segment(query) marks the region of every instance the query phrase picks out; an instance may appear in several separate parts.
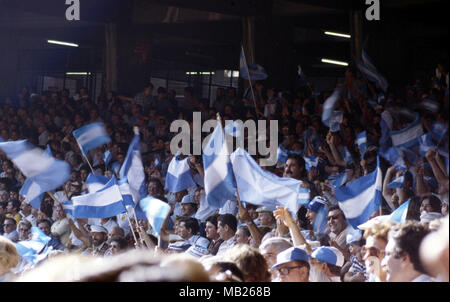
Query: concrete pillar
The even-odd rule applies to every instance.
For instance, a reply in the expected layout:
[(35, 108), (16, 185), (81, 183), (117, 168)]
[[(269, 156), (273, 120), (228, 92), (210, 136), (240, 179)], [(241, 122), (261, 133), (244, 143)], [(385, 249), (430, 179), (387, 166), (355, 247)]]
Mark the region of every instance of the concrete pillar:
[(117, 91), (118, 87), (118, 77), (117, 54), (117, 28), (116, 24), (112, 23), (105, 24), (105, 36), (106, 42), (105, 46), (106, 66), (106, 86), (108, 90), (112, 90)]

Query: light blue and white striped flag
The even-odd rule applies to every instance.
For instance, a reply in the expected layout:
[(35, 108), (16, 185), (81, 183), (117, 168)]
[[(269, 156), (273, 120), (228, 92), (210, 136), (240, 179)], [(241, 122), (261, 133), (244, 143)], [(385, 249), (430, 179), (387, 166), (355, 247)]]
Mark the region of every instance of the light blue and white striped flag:
[(440, 107), (438, 102), (434, 100), (430, 99), (424, 99), (421, 104), (424, 109), (429, 111), (435, 113), (439, 112), (439, 107)]
[(391, 130), (390, 135), (392, 142), (393, 147), (401, 147), (410, 148), (418, 144), (418, 138), (423, 135), (423, 129), (420, 118), (419, 113), (415, 113), (415, 120), (411, 124), (404, 128), (400, 130), (392, 131)]
[(310, 199), (310, 193), (309, 189), (302, 187), (302, 181), (291, 178), (286, 178), (280, 177), (261, 168), (249, 154), (241, 148), (237, 148), (231, 155), (231, 160), (239, 193), (241, 199), (249, 203), (257, 205), (262, 205), (274, 210), (276, 205), (288, 208), (292, 214), (296, 214), (301, 205), (307, 204)]
[(404, 182), (404, 175), (401, 175), (390, 182), (386, 187), (392, 189), (403, 188)]
[(234, 198), (236, 190), (236, 182), (232, 166), (230, 160), (230, 153), (228, 149), (221, 123), (218, 121), (215, 128), (207, 144), (204, 148), (202, 156), (205, 176), (204, 180), (206, 197), (207, 202), (211, 208), (216, 209), (222, 208), (226, 201)]
[(168, 168), (165, 181), (165, 188), (169, 191), (174, 193), (179, 192), (188, 188), (195, 185), (195, 182), (192, 175), (188, 162), (190, 158), (187, 157), (181, 160), (178, 159), (179, 155), (173, 156)]
[(51, 156), (51, 152), (48, 147), (46, 151), (34, 146), (25, 140), (18, 141), (0, 142), (0, 148), (13, 162), (27, 178), (20, 192), (29, 202), (33, 201), (32, 205), (34, 209), (39, 209), (43, 193), (51, 191), (63, 185), (70, 177), (71, 170), (69, 164), (64, 161), (58, 160)]
[(329, 183), (335, 188), (340, 187), (346, 184), (349, 178), (347, 172), (343, 172), (343, 173), (338, 174), (334, 180)]
[(50, 250), (45, 250), (46, 245), (51, 239), (50, 237), (44, 234), (42, 230), (37, 227), (31, 227), (31, 240), (20, 241), (14, 244), (19, 255), (28, 261), (33, 264), (37, 264), (41, 260), (46, 257)]
[(310, 171), (312, 169), (317, 169), (319, 164), (319, 157), (309, 156), (304, 156), (305, 163), (305, 167), (307, 171)]
[(129, 205), (133, 207), (135, 207), (139, 200), (135, 200), (132, 195), (131, 192), (130, 187), (128, 183), (128, 181), (125, 177), (125, 179), (120, 179), (118, 182), (119, 190), (122, 196), (123, 202), (125, 206)]
[(125, 213), (126, 209), (124, 205), (121, 193), (115, 177), (113, 176), (111, 179), (103, 188), (96, 192), (74, 197), (72, 198), (73, 204), (73, 218), (107, 218), (115, 216), (121, 213)]
[(344, 150), (344, 154), (343, 158), (347, 165), (351, 165), (353, 163), (353, 159), (352, 156), (347, 147), (345, 147)]
[(432, 150), (436, 148), (436, 146), (433, 142), (432, 140), (431, 133), (427, 133), (419, 137), (420, 153), (421, 157), (425, 157), (426, 153), (430, 150)]
[(61, 202), (63, 209), (66, 214), (71, 214), (69, 215), (73, 216), (73, 201), (69, 200)]
[(136, 203), (140, 200), (147, 195), (147, 187), (145, 183), (145, 173), (141, 157), (140, 148), (140, 136), (136, 130), (136, 134), (131, 142), (129, 147), (124, 161), (120, 169), (119, 174), (120, 179), (127, 179), (129, 186), (131, 194), (133, 198)]
[(367, 136), (366, 131), (364, 131), (356, 135), (356, 139), (355, 142), (357, 145), (361, 153), (361, 159), (362, 159), (365, 153), (367, 145)]
[(242, 121), (238, 120), (236, 121), (232, 121), (226, 120), (224, 130), (225, 134), (228, 134), (237, 138), (241, 138), (243, 135), (243, 129), (244, 129)]
[(278, 162), (282, 163), (286, 163), (287, 159), (287, 157), (289, 154), (289, 150), (286, 149), (280, 144), (277, 149), (277, 158)]
[(244, 52), (243, 47), (241, 47), (240, 60), (240, 76), (243, 78), (247, 80), (255, 80), (253, 81), (265, 80), (268, 76), (264, 68), (261, 66), (257, 64), (247, 64)]
[(336, 89), (325, 101), (323, 105), (322, 117), (322, 121), (324, 125), (331, 128), (333, 120), (335, 109), (337, 105), (341, 93), (341, 89)]
[(111, 154), (110, 150), (106, 150), (102, 155), (102, 158), (105, 164), (105, 169), (108, 166), (112, 158), (112, 152)]
[(410, 199), (399, 206), (395, 211), (390, 214), (390, 220), (396, 222), (400, 223), (404, 223), (406, 221), (406, 217), (408, 212), (408, 206), (409, 208)]
[(343, 211), (348, 222), (352, 227), (356, 229), (358, 225), (362, 224), (367, 221), (374, 212), (379, 209), (382, 201), (382, 196), (381, 192), (382, 188), (382, 173), (379, 164), (379, 159), (377, 159), (377, 168), (372, 172), (367, 175), (353, 181), (342, 187), (338, 187), (334, 190), (336, 198), (339, 202), (339, 206)]
[(104, 187), (109, 180), (110, 182), (110, 178), (103, 176), (104, 175), (90, 173), (87, 178), (86, 180), (86, 184), (89, 193), (93, 193), (98, 191)]
[(356, 64), (358, 68), (361, 72), (365, 78), (374, 83), (375, 83), (376, 87), (386, 92), (389, 85), (387, 79), (380, 73), (376, 69), (367, 53), (366, 53), (364, 49), (362, 51), (362, 57), (363, 61), (355, 60)]
[(78, 144), (83, 155), (86, 156), (87, 152), (92, 149), (105, 144), (110, 143), (111, 139), (105, 130), (103, 122), (96, 122), (82, 127), (73, 131), (73, 134)]
[(158, 167), (161, 163), (161, 158), (159, 154), (154, 160), (153, 165), (152, 163), (152, 168), (154, 168)]
[(170, 205), (162, 201), (151, 196), (147, 196), (139, 202), (140, 208), (144, 211), (149, 222), (156, 234), (160, 237), (161, 228), (164, 221), (169, 213), (171, 209)]

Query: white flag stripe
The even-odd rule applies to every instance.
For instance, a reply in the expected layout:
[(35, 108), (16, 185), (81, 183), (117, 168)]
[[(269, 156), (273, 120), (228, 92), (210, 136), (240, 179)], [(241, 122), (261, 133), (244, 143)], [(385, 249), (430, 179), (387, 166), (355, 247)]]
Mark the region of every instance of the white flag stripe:
[(121, 200), (121, 194), (117, 185), (114, 185), (101, 192), (95, 192), (95, 201), (93, 201), (91, 194), (78, 196), (72, 198), (74, 206), (96, 206), (100, 207), (109, 205), (120, 200)]
[(402, 145), (418, 137), (423, 135), (423, 131), (422, 124), (420, 123), (403, 132), (392, 134), (391, 137), (393, 145), (396, 146)]
[(54, 162), (54, 158), (47, 155), (44, 151), (39, 148), (33, 148), (22, 153), (18, 156), (12, 159), (12, 160), (17, 167), (21, 167), (21, 170), (25, 176), (29, 178), (35, 176), (48, 169)]

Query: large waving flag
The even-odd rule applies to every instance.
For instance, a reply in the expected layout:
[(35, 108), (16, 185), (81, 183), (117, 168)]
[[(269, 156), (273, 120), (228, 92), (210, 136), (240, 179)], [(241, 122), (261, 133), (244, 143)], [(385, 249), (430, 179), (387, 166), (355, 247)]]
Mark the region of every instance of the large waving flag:
[[(340, 97), (341, 89), (336, 89), (331, 96), (328, 97), (325, 101), (323, 105), (322, 117), (322, 121), (326, 126), (330, 128), (335, 127), (336, 119), (336, 114), (334, 109), (336, 108), (338, 101)], [(332, 129), (335, 130), (337, 129)]]
[(43, 233), (40, 229), (36, 227), (31, 227), (31, 240), (21, 241), (15, 244), (15, 246), (19, 255), (28, 261), (33, 264), (37, 264), (41, 260), (46, 257), (51, 250), (51, 248), (46, 248), (47, 243), (52, 239)]
[(366, 79), (374, 83), (377, 87), (377, 88), (381, 89), (385, 92), (387, 92), (387, 89), (389, 85), (387, 79), (380, 73), (377, 70), (371, 61), (370, 57), (368, 55), (363, 48), (362, 53), (362, 57), (363, 61), (356, 60), (356, 63), (358, 68)]
[(276, 205), (287, 207), (291, 213), (297, 213), (300, 206), (308, 203), (310, 193), (309, 189), (302, 187), (302, 181), (291, 178), (282, 178), (261, 168), (245, 150), (238, 148), (231, 154), (231, 160), (239, 193), (241, 199), (256, 205), (262, 205), (274, 210)]
[(171, 209), (170, 205), (162, 201), (151, 196), (147, 196), (146, 198), (142, 199), (139, 203), (140, 208), (144, 211), (149, 222), (155, 232), (159, 237), (161, 230), (162, 225), (167, 216)]
[(204, 180), (205, 186), (206, 199), (211, 208), (216, 209), (221, 208), (228, 199), (233, 199), (235, 195), (236, 182), (230, 160), (230, 153), (228, 149), (220, 119), (219, 118), (217, 124), (207, 144), (204, 148), (202, 156), (205, 176)]
[(121, 180), (127, 179), (131, 193), (132, 197), (136, 203), (145, 196), (147, 195), (147, 188), (145, 182), (145, 173), (141, 157), (140, 148), (140, 137), (138, 133), (137, 129), (135, 129), (135, 136), (130, 144), (127, 154), (123, 163), (120, 169), (119, 174)]
[(73, 131), (73, 134), (78, 144), (83, 155), (85, 156), (88, 151), (99, 146), (109, 143), (111, 139), (105, 130), (103, 122), (96, 122), (82, 127)]
[(180, 155), (176, 154), (172, 159), (168, 167), (165, 182), (165, 188), (169, 191), (174, 193), (179, 192), (188, 188), (195, 185), (195, 181), (194, 180), (188, 163), (189, 159), (187, 157), (181, 160), (178, 159)]
[(8, 156), (27, 178), (20, 192), (35, 209), (39, 209), (43, 193), (54, 190), (64, 184), (70, 177), (70, 167), (68, 163), (64, 161), (58, 160), (52, 157), (49, 147), (45, 152), (41, 149), (34, 146), (25, 140), (20, 141), (0, 142), (0, 148)]
[(121, 193), (115, 177), (113, 176), (109, 182), (100, 190), (96, 192), (74, 197), (72, 198), (73, 204), (73, 218), (107, 218), (115, 216), (118, 214), (126, 212)]
[(257, 64), (247, 64), (243, 48), (241, 48), (240, 61), (240, 73), (241, 77), (247, 80), (254, 80), (256, 81), (261, 80), (265, 80), (268, 76), (264, 68), (261, 66)]
[(334, 190), (336, 198), (339, 202), (339, 206), (343, 211), (349, 224), (356, 230), (357, 226), (367, 221), (372, 214), (380, 207), (382, 200), (382, 196), (381, 192), (382, 188), (382, 173), (379, 164), (379, 159), (377, 159), (377, 168), (369, 174), (353, 181), (342, 187), (338, 187)]

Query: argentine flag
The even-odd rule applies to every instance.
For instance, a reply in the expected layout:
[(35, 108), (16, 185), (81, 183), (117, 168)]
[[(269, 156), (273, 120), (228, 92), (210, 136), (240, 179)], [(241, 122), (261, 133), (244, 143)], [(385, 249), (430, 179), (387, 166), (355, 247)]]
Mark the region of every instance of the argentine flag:
[(398, 207), (395, 211), (390, 214), (390, 220), (395, 222), (402, 223), (406, 221), (406, 217), (408, 212), (408, 208), (409, 206), (410, 200), (408, 200)]
[(336, 198), (339, 202), (339, 206), (343, 211), (348, 222), (352, 227), (356, 229), (358, 225), (362, 224), (367, 221), (372, 214), (380, 207), (382, 200), (382, 196), (381, 192), (382, 188), (382, 173), (379, 164), (379, 159), (377, 159), (377, 168), (369, 174), (353, 181), (342, 187), (338, 187), (334, 190)]
[[(340, 97), (341, 89), (336, 89), (332, 94), (332, 95), (327, 98), (323, 104), (322, 119), (323, 124), (330, 128), (333, 126), (335, 128), (336, 120), (337, 122), (335, 110), (337, 103)], [(342, 123), (342, 118), (341, 121)]]
[(370, 81), (376, 84), (377, 88), (381, 89), (385, 92), (387, 92), (387, 89), (389, 85), (387, 79), (380, 73), (377, 70), (373, 64), (370, 58), (364, 49), (362, 51), (362, 57), (363, 61), (356, 60), (356, 63), (358, 68), (361, 72), (365, 78), (366, 78)]
[(176, 154), (172, 159), (168, 167), (165, 182), (165, 188), (170, 192), (176, 193), (184, 190), (190, 187), (196, 185), (194, 180), (188, 163), (189, 158), (187, 157), (179, 161), (179, 154)]
[(17, 251), (20, 256), (28, 261), (33, 264), (37, 264), (41, 260), (45, 258), (52, 249), (50, 248), (46, 248), (47, 243), (52, 239), (43, 233), (44, 232), (37, 227), (31, 227), (31, 240), (20, 241), (15, 244)]
[(71, 214), (69, 215), (73, 216), (73, 201), (69, 200), (61, 202), (63, 209), (66, 214)]
[(152, 228), (158, 236), (160, 236), (161, 228), (164, 221), (169, 213), (171, 209), (170, 205), (162, 201), (151, 196), (148, 196), (140, 201), (139, 200), (139, 205), (142, 210), (145, 214)]
[(211, 208), (218, 209), (222, 207), (228, 199), (234, 199), (235, 193), (236, 183), (230, 160), (230, 155), (225, 138), (222, 126), (219, 118), (213, 132), (210, 136), (208, 142), (205, 146), (202, 154), (204, 171), (205, 175), (204, 179), (206, 198), (207, 202)]
[(135, 131), (136, 134), (133, 139), (129, 146), (127, 154), (123, 163), (120, 169), (119, 174), (120, 179), (127, 179), (133, 200), (137, 203), (142, 198), (147, 195), (147, 188), (145, 182), (145, 173), (141, 157), (140, 148), (140, 137), (136, 128)]
[(241, 47), (240, 62), (240, 73), (241, 77), (247, 80), (253, 80), (257, 81), (261, 80), (265, 80), (268, 76), (264, 68), (261, 66), (257, 64), (247, 64), (244, 52), (243, 47)]
[(102, 154), (102, 158), (105, 164), (105, 169), (108, 166), (112, 158), (112, 153), (108, 150), (107, 150)]
[(304, 156), (305, 163), (305, 167), (307, 171), (310, 171), (312, 169), (317, 169), (319, 164), (319, 157), (309, 156)]
[(53, 190), (64, 184), (70, 177), (71, 170), (69, 164), (64, 161), (58, 160), (52, 157), (49, 147), (45, 152), (41, 149), (34, 146), (25, 140), (18, 141), (0, 142), (0, 148), (13, 162), (27, 178), (20, 192), (32, 205), (36, 209), (40, 208), (40, 204), (42, 200), (42, 194)]
[(390, 182), (387, 186), (387, 188), (392, 189), (403, 188), (404, 182), (404, 175), (401, 175)]
[(103, 122), (96, 122), (82, 127), (73, 131), (73, 134), (79, 146), (81, 151), (85, 157), (87, 152), (92, 149), (105, 144), (110, 143), (111, 139), (105, 130)]
[(113, 176), (104, 187), (96, 192), (74, 197), (72, 198), (73, 204), (73, 218), (107, 218), (115, 216), (121, 213), (125, 213), (126, 209), (124, 205), (121, 193), (115, 177)]
[(392, 141), (392, 145), (395, 147), (401, 147), (410, 148), (418, 145), (418, 138), (423, 135), (423, 130), (419, 114), (416, 112), (414, 121), (409, 125), (403, 129), (390, 132), (390, 136)]
[(362, 159), (365, 153), (367, 145), (367, 138), (366, 131), (360, 132), (362, 133), (357, 134), (356, 139), (356, 143), (361, 153), (361, 159)]
[(257, 205), (262, 205), (274, 210), (277, 205), (288, 208), (292, 214), (296, 214), (301, 205), (306, 205), (309, 201), (310, 193), (309, 189), (302, 187), (302, 181), (291, 178), (286, 178), (280, 177), (261, 168), (249, 154), (241, 148), (237, 148), (230, 157), (239, 193), (241, 199), (249, 203)]
[(277, 158), (278, 162), (282, 163), (286, 163), (287, 159), (287, 157), (289, 154), (289, 150), (286, 149), (280, 144), (277, 149)]
[(420, 155), (423, 157), (425, 157), (426, 153), (430, 150), (432, 150), (436, 148), (436, 146), (433, 142), (432, 140), (431, 133), (427, 133), (419, 137)]

